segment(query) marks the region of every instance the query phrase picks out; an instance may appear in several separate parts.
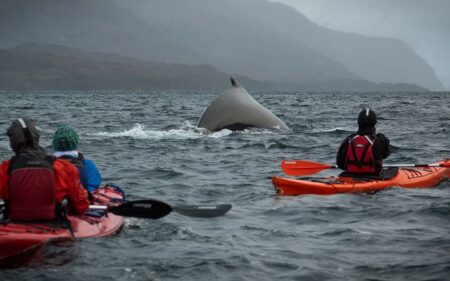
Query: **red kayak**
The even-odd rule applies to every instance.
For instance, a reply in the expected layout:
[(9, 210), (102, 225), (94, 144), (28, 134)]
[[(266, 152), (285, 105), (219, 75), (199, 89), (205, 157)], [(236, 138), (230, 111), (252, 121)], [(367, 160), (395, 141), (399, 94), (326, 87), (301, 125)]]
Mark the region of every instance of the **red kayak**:
[(298, 179), (275, 176), (272, 179), (273, 186), (278, 195), (282, 195), (287, 196), (311, 194), (322, 195), (326, 195), (342, 193), (352, 193), (376, 191), (392, 187), (415, 188), (426, 188), (433, 187), (446, 180), (450, 177), (450, 166), (449, 168), (450, 159), (430, 164), (430, 167), (399, 168), (393, 176), (387, 179), (366, 178), (345, 176), (318, 178), (303, 178)]
[[(54, 241), (69, 240), (92, 237), (100, 237), (113, 235), (120, 230), (124, 222), (124, 218), (110, 213), (105, 210), (98, 210), (94, 211), (89, 211), (83, 216), (67, 216), (70, 227), (58, 225), (55, 223), (28, 223), (6, 222), (0, 223), (0, 262), (9, 258), (31, 252), (46, 243)], [(94, 192), (94, 205), (117, 206), (124, 197), (123, 193), (118, 187), (104, 186)]]

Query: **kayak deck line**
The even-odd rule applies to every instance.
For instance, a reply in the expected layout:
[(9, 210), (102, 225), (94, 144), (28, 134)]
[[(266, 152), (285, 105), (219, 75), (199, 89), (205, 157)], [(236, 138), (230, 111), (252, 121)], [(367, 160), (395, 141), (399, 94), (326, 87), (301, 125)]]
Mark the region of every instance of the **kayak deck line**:
[(405, 188), (428, 188), (436, 186), (442, 182), (448, 180), (450, 172), (449, 160), (443, 160), (426, 166), (413, 168), (407, 167), (399, 168), (397, 173), (393, 177), (388, 179), (366, 178), (359, 178), (348, 176), (329, 177), (317, 178), (290, 178), (279, 176), (272, 177), (272, 181), (273, 187), (278, 195), (289, 196), (313, 194), (318, 195), (329, 195), (343, 193), (347, 193), (370, 192), (390, 188), (395, 186)]

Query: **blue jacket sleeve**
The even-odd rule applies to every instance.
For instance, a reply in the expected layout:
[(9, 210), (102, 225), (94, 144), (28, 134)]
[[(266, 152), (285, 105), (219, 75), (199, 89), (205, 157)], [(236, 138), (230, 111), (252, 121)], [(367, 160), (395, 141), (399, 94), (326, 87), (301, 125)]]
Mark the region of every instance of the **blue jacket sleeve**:
[(88, 180), (88, 191), (91, 192), (97, 189), (100, 185), (102, 181), (102, 179), (101, 175), (93, 161), (85, 159), (85, 168)]

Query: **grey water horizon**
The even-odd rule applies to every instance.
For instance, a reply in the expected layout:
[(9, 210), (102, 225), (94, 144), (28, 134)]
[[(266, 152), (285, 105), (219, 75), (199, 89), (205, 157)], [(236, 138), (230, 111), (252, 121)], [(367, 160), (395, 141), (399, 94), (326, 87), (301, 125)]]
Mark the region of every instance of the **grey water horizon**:
[[(372, 194), (352, 195), (278, 197), (271, 185), (270, 177), (281, 173), (279, 162), (284, 159), (305, 159), (326, 163), (334, 163), (337, 149), (344, 137), (356, 129), (356, 117), (362, 108), (371, 107), (378, 114), (377, 130), (390, 138), (393, 152), (385, 163), (429, 163), (450, 157), (450, 92), (405, 93), (399, 92), (356, 93), (352, 92), (251, 92), (254, 98), (286, 123), (290, 130), (281, 132), (264, 129), (249, 129), (237, 132), (226, 130), (212, 133), (195, 127), (203, 110), (219, 93), (212, 91), (171, 91), (133, 92), (128, 91), (16, 92), (2, 91), (0, 132), (5, 132), (11, 121), (21, 117), (33, 118), (41, 132), (41, 145), (51, 153), (51, 135), (62, 122), (71, 125), (80, 133), (80, 150), (96, 163), (106, 183), (113, 183), (123, 188), (130, 199), (156, 198), (171, 204), (230, 203), (234, 206), (226, 216), (210, 219), (196, 219), (173, 214), (159, 220), (127, 219), (122, 231), (113, 237), (88, 239), (43, 247), (44, 259), (25, 266), (0, 270), (0, 280), (275, 280), (447, 280), (450, 273), (450, 227), (448, 220), (450, 193), (448, 181), (435, 188), (411, 189), (392, 188)], [(0, 135), (0, 156), (3, 161), (13, 156), (5, 134)], [(319, 176), (337, 174), (336, 170), (328, 170)]]

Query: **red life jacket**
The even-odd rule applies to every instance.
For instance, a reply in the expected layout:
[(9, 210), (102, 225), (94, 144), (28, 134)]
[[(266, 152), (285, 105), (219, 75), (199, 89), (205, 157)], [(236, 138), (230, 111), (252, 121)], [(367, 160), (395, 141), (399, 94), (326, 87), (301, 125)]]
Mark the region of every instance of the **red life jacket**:
[(56, 202), (55, 198), (56, 196), (53, 167), (53, 158), (49, 157), (38, 157), (32, 154), (25, 153), (11, 159), (8, 173), (10, 177), (8, 191), (8, 212), (10, 220), (51, 220), (55, 218)]
[(346, 170), (348, 173), (367, 174), (375, 173), (376, 169), (375, 162), (373, 154), (373, 140), (367, 135), (356, 135), (355, 137), (351, 138), (348, 144), (346, 158), (347, 167)]

